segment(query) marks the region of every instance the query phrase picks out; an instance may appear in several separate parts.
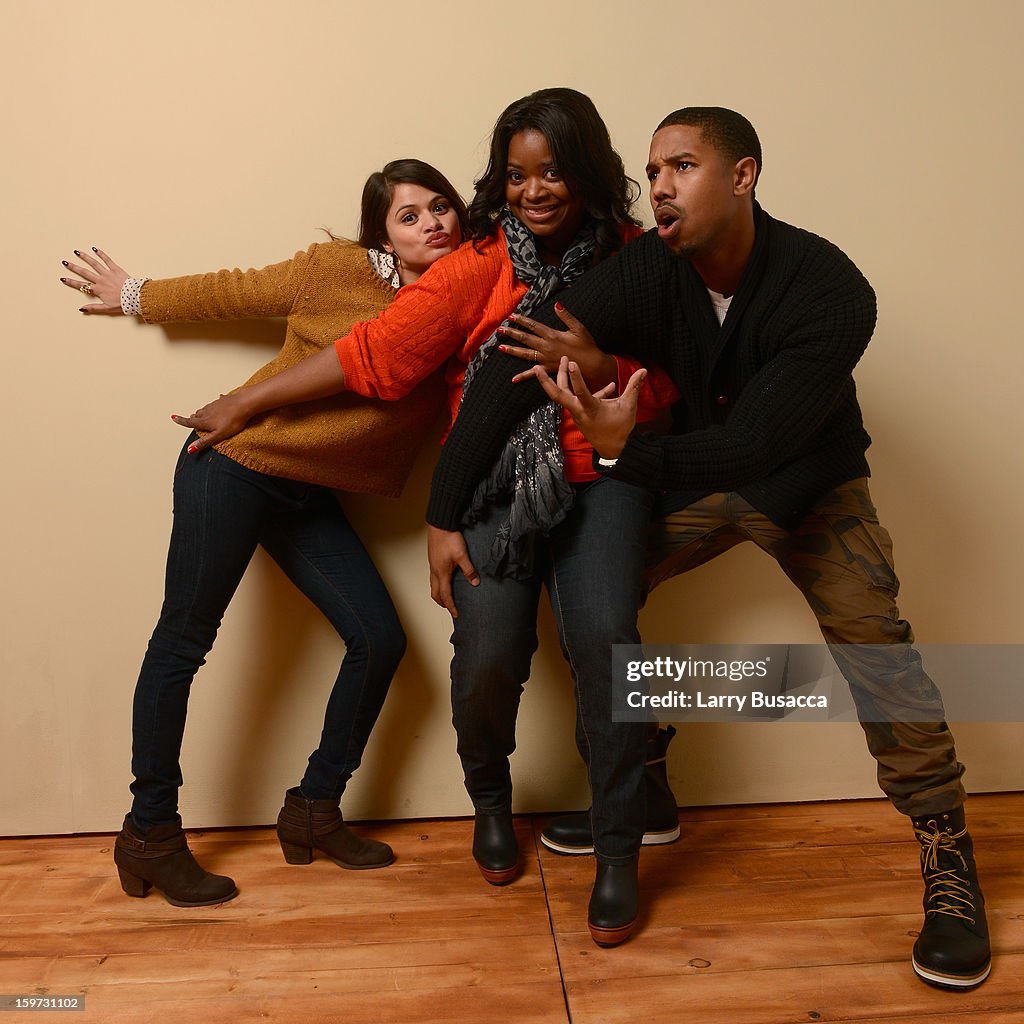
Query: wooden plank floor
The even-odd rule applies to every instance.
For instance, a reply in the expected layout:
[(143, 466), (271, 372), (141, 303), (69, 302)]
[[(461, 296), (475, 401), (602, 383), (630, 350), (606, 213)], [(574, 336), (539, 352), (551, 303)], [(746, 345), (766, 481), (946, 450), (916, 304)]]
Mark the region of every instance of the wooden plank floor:
[(154, 893), (142, 901), (123, 896), (111, 863), (112, 835), (0, 840), (0, 994), (86, 994), (86, 1011), (71, 1020), (106, 1022), (230, 1021), (497, 1024), (654, 1024), (684, 1022), (751, 1024), (827, 1021), (898, 1024), (1024, 1024), (1024, 793), (971, 797), (969, 815), (987, 898), (996, 959), (990, 981), (972, 993), (944, 993), (921, 984), (908, 964), (921, 917), (916, 845), (905, 820), (881, 800), (683, 810), (681, 841), (668, 847), (645, 849), (641, 865), (644, 907), (637, 934), (617, 950), (600, 950), (589, 938), (584, 914), (594, 869), (592, 857), (557, 857), (538, 843), (544, 817), (516, 819), (527, 867), (521, 879), (504, 889), (486, 886), (469, 857), (471, 821), (394, 822), (373, 827), (373, 835), (393, 844), (399, 859), (387, 869), (349, 873), (322, 859), (304, 867), (285, 865), (269, 828), (192, 833), (191, 844), (206, 868), (233, 875), (242, 894), (223, 907), (186, 910), (172, 907)]

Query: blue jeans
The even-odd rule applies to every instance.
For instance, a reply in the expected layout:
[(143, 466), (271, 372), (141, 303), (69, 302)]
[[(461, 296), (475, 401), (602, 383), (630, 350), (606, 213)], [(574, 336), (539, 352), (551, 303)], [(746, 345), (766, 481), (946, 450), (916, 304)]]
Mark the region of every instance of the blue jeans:
[[(573, 675), (577, 710), (576, 743), (587, 767), (592, 794), (592, 819), (597, 857), (608, 864), (627, 861), (639, 851), (645, 814), (642, 780), (645, 751), (645, 725), (612, 722), (611, 644), (639, 643), (637, 617), (653, 493), (607, 478), (575, 486), (575, 505), (566, 520), (537, 542), (537, 563), (533, 579), (517, 580), (482, 575), (479, 587), (471, 587), (459, 572), (452, 582), (458, 613), (452, 637), (454, 652), (451, 668), (453, 717), (468, 792), (478, 813), (501, 814), (511, 811), (512, 787), (508, 758), (515, 748), (515, 726), (520, 698), (537, 645), (536, 620), (541, 584), (547, 585), (564, 655)], [(507, 506), (495, 506), (485, 519), (464, 531), (470, 557), (477, 567), (483, 566)]]
[(191, 682), (212, 646), (225, 611), (258, 544), (262, 545), (297, 587), (321, 610), (346, 644), (346, 653), (327, 705), (320, 744), (310, 757), (300, 788), (308, 799), (338, 799), (362, 754), (405, 648), (405, 636), (389, 594), (366, 550), (329, 489), (257, 473), (212, 450), (189, 456), (183, 447), (175, 470), (173, 525), (168, 554), (164, 603), (136, 685), (133, 710), (132, 819), (139, 829), (179, 822), (177, 799), (182, 780), (179, 760)]

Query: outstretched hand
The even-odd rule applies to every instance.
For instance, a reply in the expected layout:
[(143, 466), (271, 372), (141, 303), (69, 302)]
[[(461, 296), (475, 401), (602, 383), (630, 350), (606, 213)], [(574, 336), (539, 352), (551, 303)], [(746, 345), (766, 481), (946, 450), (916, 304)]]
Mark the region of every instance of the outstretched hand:
[(534, 373), (548, 397), (570, 412), (574, 421), (589, 442), (602, 458), (613, 459), (618, 457), (636, 423), (639, 393), (647, 373), (646, 369), (640, 368), (632, 374), (621, 396), (612, 398), (616, 385), (610, 384), (591, 394), (577, 364), (563, 357), (560, 362), (556, 381), (552, 380), (543, 367), (535, 367)]
[(74, 254), (84, 261), (87, 266), (80, 266), (65, 260), (61, 264), (77, 277), (71, 278), (65, 277), (59, 278), (63, 284), (99, 301), (80, 307), (80, 311), (85, 314), (121, 315), (121, 289), (129, 275), (104, 252), (94, 247), (95, 258), (75, 249)]
[(189, 453), (198, 453), (236, 434), (246, 426), (252, 414), (241, 392), (236, 392), (231, 394), (225, 395), (195, 411), (191, 416), (172, 415), (171, 418), (175, 423), (203, 434), (187, 448)]
[[(562, 331), (550, 328), (528, 317), (516, 314), (510, 317), (514, 324), (500, 329), (499, 333), (517, 343), (500, 345), (501, 351), (513, 356), (542, 366), (551, 374), (556, 373), (562, 356), (572, 359), (580, 368), (585, 379), (597, 388), (617, 378), (617, 366), (613, 357), (600, 350), (586, 327), (564, 307), (556, 302), (554, 311), (567, 327)], [(518, 381), (534, 375), (528, 370), (513, 379)]]

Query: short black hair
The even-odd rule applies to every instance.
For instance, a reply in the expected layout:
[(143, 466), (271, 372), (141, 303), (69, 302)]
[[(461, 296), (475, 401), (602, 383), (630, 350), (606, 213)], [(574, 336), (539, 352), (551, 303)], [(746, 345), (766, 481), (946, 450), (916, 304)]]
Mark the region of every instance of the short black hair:
[(559, 87), (539, 90), (513, 102), (499, 116), (492, 133), (487, 169), (475, 185), (476, 192), (469, 209), (470, 236), (477, 240), (496, 234), (498, 213), (504, 207), (509, 145), (513, 135), (534, 129), (543, 135), (559, 168), (571, 190), (580, 195), (593, 225), (598, 252), (603, 257), (620, 248), (622, 226), (639, 224), (631, 214), (631, 207), (641, 193), (638, 183), (626, 175), (623, 162), (613, 147), (607, 128), (590, 98), (574, 89)]
[(734, 164), (747, 157), (752, 157), (757, 163), (756, 184), (762, 168), (762, 149), (757, 133), (749, 120), (737, 112), (727, 108), (711, 106), (692, 106), (682, 108), (671, 113), (662, 120), (656, 131), (672, 126), (688, 126), (700, 129), (703, 139)]

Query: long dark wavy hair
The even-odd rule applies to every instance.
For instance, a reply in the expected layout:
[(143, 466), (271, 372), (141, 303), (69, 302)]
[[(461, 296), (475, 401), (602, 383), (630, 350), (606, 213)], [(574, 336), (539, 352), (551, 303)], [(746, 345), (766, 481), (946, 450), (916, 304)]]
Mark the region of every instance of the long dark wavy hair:
[(426, 162), (411, 157), (388, 162), (381, 170), (370, 175), (365, 182), (361, 199), (358, 243), (366, 248), (378, 248), (388, 238), (387, 227), (387, 215), (392, 201), (395, 186), (404, 183), (415, 184), (447, 199), (456, 213), (463, 238), (468, 238), (468, 213), (465, 203), (458, 192), (441, 172)]
[(502, 112), (493, 129), (487, 168), (475, 185), (475, 194), (469, 209), (469, 236), (476, 240), (495, 235), (497, 228), (496, 218), (504, 205), (510, 139), (519, 132), (534, 130), (543, 134), (560, 171), (570, 189), (584, 200), (586, 212), (594, 228), (598, 253), (601, 258), (622, 247), (621, 227), (640, 224), (629, 211), (642, 192), (638, 183), (626, 175), (622, 160), (612, 146), (607, 128), (589, 97), (571, 88), (549, 88), (535, 92), (512, 103)]

